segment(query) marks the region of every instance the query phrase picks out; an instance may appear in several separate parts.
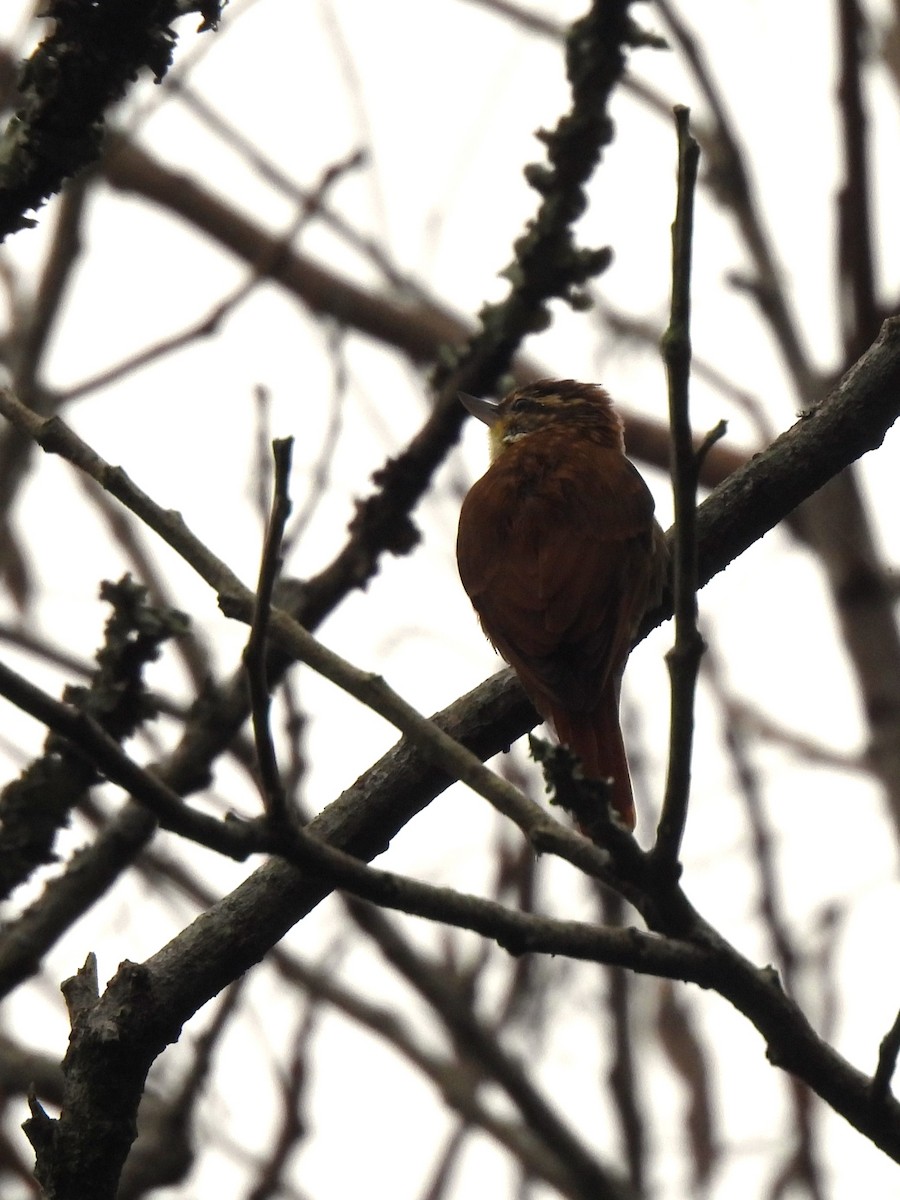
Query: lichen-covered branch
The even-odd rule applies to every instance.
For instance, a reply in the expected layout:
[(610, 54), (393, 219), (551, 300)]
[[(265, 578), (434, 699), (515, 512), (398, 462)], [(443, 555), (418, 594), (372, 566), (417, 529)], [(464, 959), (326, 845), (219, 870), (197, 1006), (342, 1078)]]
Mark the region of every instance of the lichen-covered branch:
[[(170, 65), (176, 38), (172, 26), (176, 18), (191, 9), (175, 0), (131, 0), (126, 5), (113, 0), (51, 0), (40, 15), (53, 21), (53, 28), (22, 67), (19, 89), (21, 100), (0, 141), (0, 241), (14, 231), (35, 223), (26, 214), (40, 207), (65, 181), (97, 158), (100, 153), (106, 110), (123, 96), (141, 69), (149, 69), (158, 81)], [(220, 0), (199, 0), (192, 8), (203, 15), (202, 29), (212, 27), (219, 18)]]

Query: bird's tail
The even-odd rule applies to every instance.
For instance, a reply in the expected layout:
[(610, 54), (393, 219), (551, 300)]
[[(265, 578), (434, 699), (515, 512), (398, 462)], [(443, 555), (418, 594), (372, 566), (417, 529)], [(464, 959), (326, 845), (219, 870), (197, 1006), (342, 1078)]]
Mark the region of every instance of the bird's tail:
[(576, 754), (581, 761), (586, 777), (592, 779), (612, 779), (611, 802), (622, 822), (630, 830), (634, 829), (636, 818), (632, 788), (618, 714), (618, 688), (612, 681), (604, 691), (601, 704), (590, 713), (575, 713), (554, 708), (550, 714), (560, 742)]

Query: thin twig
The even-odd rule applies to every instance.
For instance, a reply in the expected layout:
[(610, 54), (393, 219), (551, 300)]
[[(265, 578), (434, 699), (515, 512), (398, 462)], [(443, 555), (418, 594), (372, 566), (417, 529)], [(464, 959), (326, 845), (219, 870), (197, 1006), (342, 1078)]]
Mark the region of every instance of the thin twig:
[(326, 332), (328, 355), (332, 365), (333, 381), (328, 420), (317, 458), (307, 471), (308, 483), (305, 499), (298, 504), (298, 510), (284, 538), (284, 553), (286, 557), (304, 535), (327, 491), (334, 459), (342, 430), (345, 401), (348, 393), (349, 377), (347, 357), (345, 352), (346, 328), (341, 324), (331, 324)]
[[(307, 203), (312, 192), (298, 184), (273, 160), (263, 154), (259, 145), (232, 124), (192, 86), (170, 76), (165, 83), (167, 87), (191, 113), (228, 147), (244, 158), (263, 180), (294, 203)], [(340, 214), (327, 205), (322, 196), (315, 205), (316, 218), (379, 271), (388, 285), (403, 297), (422, 301), (427, 304), (431, 302), (428, 291), (411, 276), (403, 273), (376, 239), (363, 234)]]
[(678, 179), (676, 213), (673, 228), (672, 297), (670, 323), (662, 342), (669, 388), (669, 408), (672, 437), (672, 470), (675, 519), (674, 556), (674, 596), (675, 642), (667, 657), (671, 683), (671, 717), (668, 770), (663, 808), (653, 853), (659, 867), (675, 873), (686, 820), (690, 783), (696, 679), (704, 646), (697, 624), (697, 594), (696, 496), (698, 472), (689, 417), (690, 341), (690, 287), (694, 200), (700, 148), (690, 133), (688, 109), (679, 105), (675, 110), (678, 145)]
[(844, 179), (837, 196), (837, 214), (838, 226), (836, 271), (840, 284), (836, 289), (843, 336), (844, 361), (851, 361), (859, 355), (871, 339), (879, 319), (875, 277), (867, 124), (862, 75), (864, 56), (863, 44), (868, 32), (859, 0), (837, 0), (840, 64), (838, 92), (841, 135), (844, 164)]
[[(686, 1193), (693, 1197), (709, 1196), (711, 1179), (722, 1152), (722, 1146), (715, 1092), (716, 1073), (713, 1050), (704, 1036), (697, 1011), (688, 1001), (694, 997), (687, 989), (678, 989), (664, 981), (658, 989), (658, 1004), (654, 1024), (660, 1047), (671, 1067), (680, 1079), (687, 1096), (683, 1119), (682, 1140), (690, 1149), (691, 1179)], [(669, 1137), (677, 1136), (673, 1129)]]
[(478, 1095), (483, 1076), (478, 1069), (462, 1070), (458, 1063), (424, 1048), (421, 1037), (398, 1016), (397, 1008), (377, 1005), (369, 998), (347, 988), (336, 978), (335, 973), (292, 958), (283, 972), (292, 983), (298, 984), (331, 1005), (343, 1015), (373, 1033), (421, 1072), (438, 1090), (448, 1107), (457, 1112), (468, 1128), (482, 1131), (506, 1148), (525, 1169), (549, 1183), (563, 1195), (575, 1199), (579, 1194), (572, 1172), (554, 1155), (545, 1150), (529, 1131), (505, 1117), (494, 1116), (493, 1107), (486, 1105)]
[(262, 240), (247, 276), (203, 316), (178, 333), (166, 336), (123, 360), (55, 394), (53, 398), (56, 407), (117, 383), (136, 371), (178, 351), (195, 341), (215, 335), (225, 321), (267, 280), (277, 276), (291, 252), (292, 245), (310, 220), (317, 215), (320, 205), (334, 185), (348, 173), (358, 168), (365, 159), (359, 150), (326, 167), (313, 192), (304, 197), (300, 208), (284, 233), (277, 237)]
[(250, 633), (243, 657), (248, 679), (252, 718), (260, 778), (268, 817), (277, 829), (288, 821), (286, 796), (279, 769), (270, 724), (271, 699), (266, 667), (268, 626), (273, 594), (281, 564), (281, 549), (285, 526), (291, 510), (289, 487), (293, 438), (273, 440), (274, 478), (272, 505), (265, 537)]
[[(639, 1195), (644, 1195), (650, 1167), (648, 1137), (647, 1088), (643, 1086), (639, 1064), (640, 1041), (636, 1037), (634, 1014), (641, 991), (641, 982), (623, 968), (611, 966), (603, 973), (606, 986), (603, 1002), (605, 1008), (604, 1039), (608, 1041), (608, 1063), (606, 1076), (631, 1184)], [(606, 927), (623, 927), (626, 917), (625, 904), (620, 895), (608, 888), (595, 886), (599, 922)]]
[[(17, 392), (32, 407), (46, 412), (48, 397), (40, 381), (46, 350), (64, 308), (67, 291), (82, 250), (82, 227), (87, 189), (86, 180), (70, 183), (61, 198), (53, 230), (52, 241), (44, 262), (40, 280), (33, 296), (9, 297), (12, 326), (8, 340), (8, 362)], [(8, 516), (19, 488), (27, 475), (32, 462), (30, 449), (15, 429), (6, 429), (0, 437), (0, 558), (3, 581), (21, 613), (29, 610), (33, 580), (33, 571), (27, 547), (23, 547)]]
[[(788, 994), (797, 995), (802, 960), (792, 937), (778, 883), (772, 830), (766, 817), (759, 777), (751, 757), (744, 730), (729, 700), (716, 657), (708, 651), (703, 661), (706, 676), (725, 715), (725, 745), (744, 806), (751, 834), (752, 858), (759, 875), (759, 911), (774, 952), (774, 965)], [(798, 1184), (807, 1190), (811, 1199), (821, 1198), (821, 1170), (817, 1153), (815, 1111), (811, 1103), (811, 1091), (801, 1080), (790, 1076), (788, 1081), (795, 1139), (780, 1173), (782, 1187), (771, 1189), (770, 1196), (786, 1194), (789, 1184)]]
[(350, 898), (345, 904), (356, 923), (370, 934), (386, 958), (429, 1004), (442, 1021), (461, 1054), (474, 1058), (482, 1070), (504, 1090), (537, 1140), (566, 1164), (578, 1182), (578, 1194), (596, 1200), (613, 1200), (633, 1193), (599, 1162), (591, 1150), (535, 1085), (519, 1061), (507, 1054), (493, 1030), (486, 1029), (455, 979), (432, 960), (414, 950), (399, 934), (393, 921), (377, 908)]
[(84, 248), (82, 232), (89, 177), (82, 176), (68, 184), (60, 198), (50, 249), (45, 261), (37, 292), (26, 316), (25, 327), (13, 340), (16, 347), (14, 378), (19, 394), (32, 395), (40, 370), (40, 365), (56, 325), (63, 313), (67, 291)]
[(734, 694), (722, 697), (727, 720), (763, 740), (782, 747), (799, 758), (818, 765), (846, 772), (870, 772), (864, 752), (850, 752), (842, 750), (795, 728), (788, 727), (754, 705)]
[(184, 1078), (161, 1094), (147, 1090), (142, 1099), (138, 1119), (138, 1137), (129, 1153), (121, 1177), (116, 1200), (137, 1200), (156, 1190), (182, 1182), (191, 1170), (199, 1153), (200, 1140), (197, 1135), (198, 1114), (202, 1096), (222, 1040), (229, 1030), (246, 982), (246, 975), (228, 987), (217, 1005), (211, 1024), (193, 1044), (193, 1059)]
[(773, 831), (766, 817), (759, 775), (751, 756), (744, 725), (736, 713), (725, 684), (717, 654), (708, 650), (703, 663), (705, 680), (711, 688), (723, 717), (725, 747), (746, 814), (751, 836), (752, 859), (759, 878), (759, 913), (768, 935), (775, 958), (774, 962), (788, 994), (797, 994), (799, 955), (792, 939), (783, 900), (779, 889)]
[[(421, 1194), (421, 1200), (445, 1200), (455, 1179), (455, 1174), (467, 1140), (472, 1131), (467, 1123), (459, 1122), (451, 1132), (432, 1169), (432, 1174)], [(525, 1163), (519, 1162), (520, 1169), (525, 1170)]]
[[(692, 353), (692, 375), (695, 380), (702, 380), (742, 412), (754, 428), (758, 447), (767, 445), (777, 437), (777, 429), (765, 409), (760, 397), (740, 384), (711, 362)], [(613, 336), (618, 350), (623, 342), (633, 342), (637, 347), (658, 350), (663, 331), (657, 320), (632, 315), (612, 305), (598, 290), (592, 292), (593, 310)], [(710, 472), (707, 463), (701, 471), (701, 482), (711, 487), (722, 478), (710, 479), (716, 472)], [(730, 447), (722, 447), (718, 453), (732, 460), (734, 469), (741, 464), (733, 460), (737, 451)], [(634, 453), (633, 442), (626, 422), (626, 442), (630, 455)]]
[(246, 1200), (270, 1200), (284, 1196), (285, 1176), (289, 1161), (307, 1132), (307, 1125), (302, 1110), (304, 1095), (309, 1082), (309, 1063), (311, 1055), (311, 1044), (320, 1019), (320, 1007), (310, 995), (296, 1031), (290, 1062), (280, 1081), (281, 1103), (281, 1118), (270, 1149), (261, 1165), (258, 1177), (246, 1196)]
[[(7, 643), (36, 657), (43, 663), (58, 667), (70, 675), (82, 679), (88, 679), (96, 667), (95, 663), (90, 660), (80, 658), (59, 645), (47, 641), (30, 629), (13, 622), (0, 621), (0, 643)], [(158, 706), (160, 710), (183, 719), (186, 712), (185, 706), (178, 706), (171, 702), (160, 700)]]
[(733, 213), (754, 266), (756, 276), (746, 287), (770, 327), (803, 403), (810, 404), (821, 396), (822, 382), (803, 343), (798, 321), (791, 305), (772, 243), (762, 218), (752, 182), (746, 166), (746, 157), (709, 65), (697, 40), (670, 0), (654, 0), (654, 5), (668, 26), (674, 42), (683, 55), (712, 117), (708, 163), (707, 181), (719, 202)]
[(66, 740), (109, 779), (125, 789), (144, 804), (165, 827), (237, 859), (245, 859), (248, 855), (265, 849), (254, 836), (249, 825), (239, 821), (224, 822), (185, 805), (181, 798), (152, 773), (141, 767), (124, 752), (117, 741), (90, 715), (53, 698), (4, 664), (0, 663), (0, 694)]
[(510, 0), (469, 0), (479, 6), (508, 19), (517, 26), (533, 33), (538, 33), (560, 42), (564, 40), (567, 29), (566, 24), (530, 11), (520, 4), (511, 3)]

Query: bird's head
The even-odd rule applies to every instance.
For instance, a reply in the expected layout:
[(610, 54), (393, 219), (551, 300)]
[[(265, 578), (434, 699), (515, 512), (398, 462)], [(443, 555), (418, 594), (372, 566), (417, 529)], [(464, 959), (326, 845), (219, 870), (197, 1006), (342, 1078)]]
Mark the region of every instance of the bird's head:
[(624, 449), (622, 422), (613, 409), (608, 393), (600, 386), (568, 380), (540, 380), (511, 392), (500, 402), (474, 397), (460, 392), (460, 400), (469, 412), (489, 426), (492, 458), (496, 457), (511, 445), (526, 437), (547, 430), (571, 432), (573, 437), (586, 436), (601, 444), (620, 451)]

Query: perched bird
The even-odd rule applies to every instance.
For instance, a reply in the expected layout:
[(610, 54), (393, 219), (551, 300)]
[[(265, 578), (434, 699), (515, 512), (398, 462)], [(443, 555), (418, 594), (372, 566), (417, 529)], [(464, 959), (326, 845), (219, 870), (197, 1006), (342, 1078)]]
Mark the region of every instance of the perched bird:
[(543, 380), (512, 392), (499, 403), (462, 395), (464, 407), (490, 427), (492, 465), (468, 492), (460, 513), (457, 554), (460, 577), (490, 642), (514, 669), (537, 711), (554, 726), (559, 740), (580, 758), (586, 779), (612, 779), (612, 804), (628, 829), (635, 827), (633, 795), (619, 720), (619, 693), (624, 666), (643, 614), (660, 599), (668, 558), (664, 535), (654, 516), (654, 500), (639, 473), (625, 456), (622, 424), (604, 388), (571, 380)]

